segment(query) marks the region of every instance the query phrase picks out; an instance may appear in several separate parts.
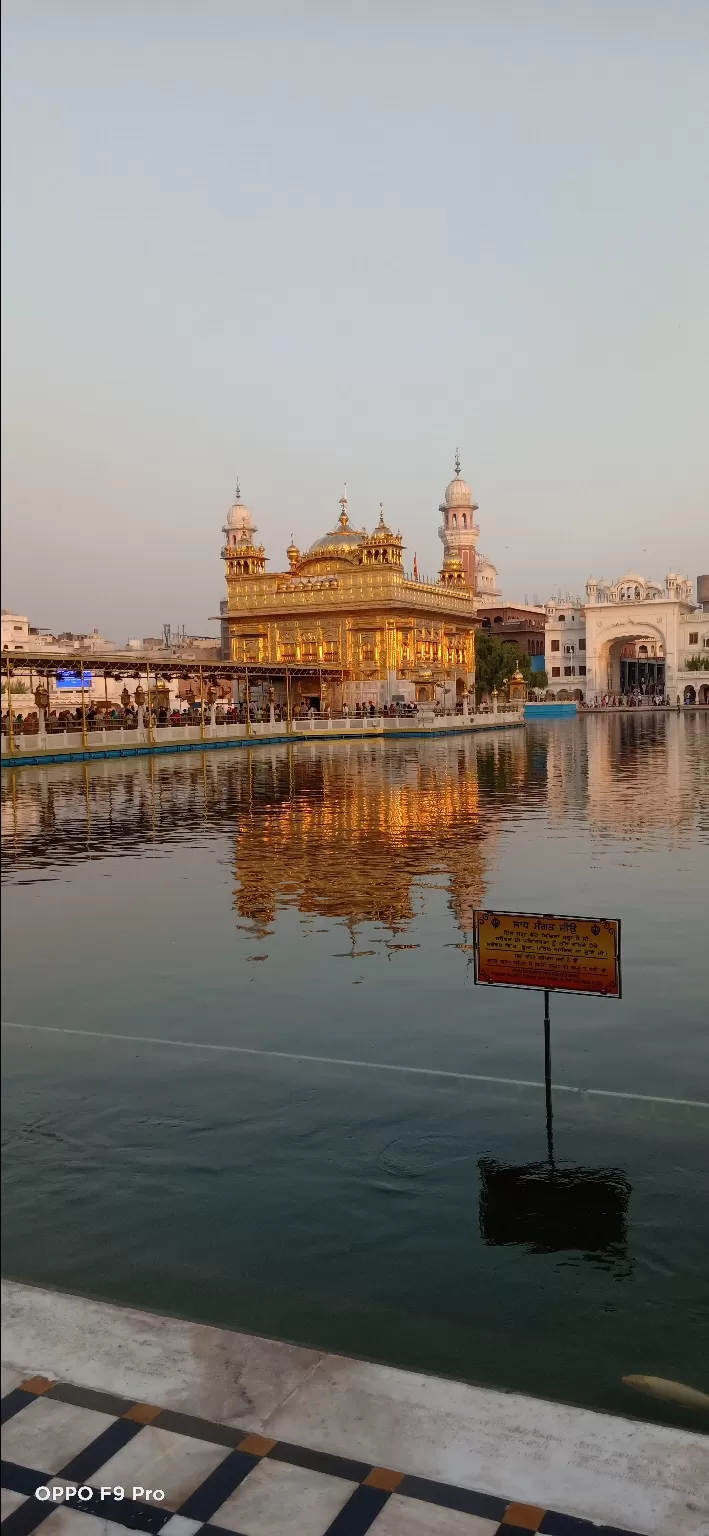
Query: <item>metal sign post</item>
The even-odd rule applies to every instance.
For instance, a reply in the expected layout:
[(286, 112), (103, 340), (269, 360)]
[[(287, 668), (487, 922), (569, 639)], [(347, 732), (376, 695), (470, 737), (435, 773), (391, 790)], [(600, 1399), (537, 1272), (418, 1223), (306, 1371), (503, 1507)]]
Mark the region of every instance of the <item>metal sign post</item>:
[(551, 1066), (550, 1003), (551, 991), (621, 998), (620, 939), (620, 920), (500, 911), (476, 910), (473, 915), (474, 959), (474, 984), (544, 991), (544, 1041), (547, 1150), (549, 1166), (554, 1169)]
[(553, 1170), (554, 1164), (553, 1139), (552, 1106), (551, 1065), (550, 1025), (550, 990), (545, 989), (544, 995), (545, 1005), (544, 1028), (545, 1070), (545, 1095), (548, 1162)]

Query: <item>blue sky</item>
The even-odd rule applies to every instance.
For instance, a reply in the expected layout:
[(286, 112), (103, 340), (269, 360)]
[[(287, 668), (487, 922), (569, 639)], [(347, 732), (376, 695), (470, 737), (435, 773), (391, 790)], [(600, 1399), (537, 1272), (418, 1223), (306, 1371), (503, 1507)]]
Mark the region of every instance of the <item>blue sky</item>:
[(4, 32), (4, 602), (53, 627), (100, 627), (113, 638), (156, 633), (166, 619), (205, 634), (223, 591), (220, 531), (237, 476), (276, 570), (292, 533), (303, 546), (333, 525), (344, 480), (353, 521), (371, 527), (380, 501), (424, 573), (439, 566), (438, 508), (457, 447), (480, 508), (481, 549), (496, 562), (507, 598), (581, 589), (587, 575), (708, 571), (707, 442), (709, 352), (706, 75), (709, 56), (709, 7), (691, 0), (506, 0), (502, 3), (327, 3), (215, 0), (6, 0)]

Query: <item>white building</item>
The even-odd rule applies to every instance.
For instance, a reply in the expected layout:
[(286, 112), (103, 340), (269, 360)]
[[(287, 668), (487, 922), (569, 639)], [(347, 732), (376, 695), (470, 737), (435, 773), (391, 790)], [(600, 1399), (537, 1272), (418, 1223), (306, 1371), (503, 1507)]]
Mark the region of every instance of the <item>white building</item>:
[(585, 699), (587, 674), (585, 610), (581, 599), (568, 595), (551, 600), (545, 604), (546, 617), (545, 638), (545, 670), (547, 674), (549, 692), (556, 698)]
[(586, 601), (556, 600), (547, 603), (546, 666), (550, 694), (557, 698), (578, 698), (590, 703), (606, 694), (622, 695), (637, 689), (668, 694), (672, 701), (709, 703), (709, 615), (707, 610), (694, 604), (690, 579), (670, 571), (663, 585), (632, 572), (613, 583), (590, 578), (586, 586)]

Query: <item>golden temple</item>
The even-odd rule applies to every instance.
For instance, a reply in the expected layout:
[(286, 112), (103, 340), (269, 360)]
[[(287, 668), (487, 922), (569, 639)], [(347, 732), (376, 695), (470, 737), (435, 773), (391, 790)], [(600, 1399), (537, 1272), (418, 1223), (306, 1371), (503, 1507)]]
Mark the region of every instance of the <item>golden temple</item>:
[[(474, 689), (476, 600), (466, 567), (457, 549), (445, 547), (442, 567), (436, 581), (423, 580), (403, 570), (403, 538), (386, 524), (381, 506), (378, 524), (371, 533), (351, 525), (344, 493), (336, 526), (302, 552), (291, 540), (287, 570), (268, 573), (264, 545), (256, 543), (256, 528), (238, 492), (223, 531), (227, 597), (221, 606), (223, 656), (233, 662), (273, 665), (282, 675), (289, 663), (309, 663), (322, 670), (318, 700), (312, 696), (313, 680), (293, 682), (293, 704), (308, 703), (319, 709), (438, 701), (454, 708), (454, 700), (468, 697)], [(458, 473), (454, 482), (456, 505), (472, 494)]]

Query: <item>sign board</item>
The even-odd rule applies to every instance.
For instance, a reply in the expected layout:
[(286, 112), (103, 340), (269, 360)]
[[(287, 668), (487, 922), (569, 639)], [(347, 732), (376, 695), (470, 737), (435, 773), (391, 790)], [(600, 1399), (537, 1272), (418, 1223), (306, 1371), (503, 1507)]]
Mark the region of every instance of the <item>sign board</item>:
[(476, 984), (596, 995), (619, 998), (621, 994), (620, 949), (620, 921), (616, 919), (590, 918), (486, 910), (474, 912), (474, 977)]
[[(56, 686), (58, 690), (82, 690), (82, 678), (80, 674), (67, 671), (59, 671), (56, 680)], [(90, 689), (92, 684), (92, 672), (85, 670), (83, 676), (83, 686), (84, 690)]]

